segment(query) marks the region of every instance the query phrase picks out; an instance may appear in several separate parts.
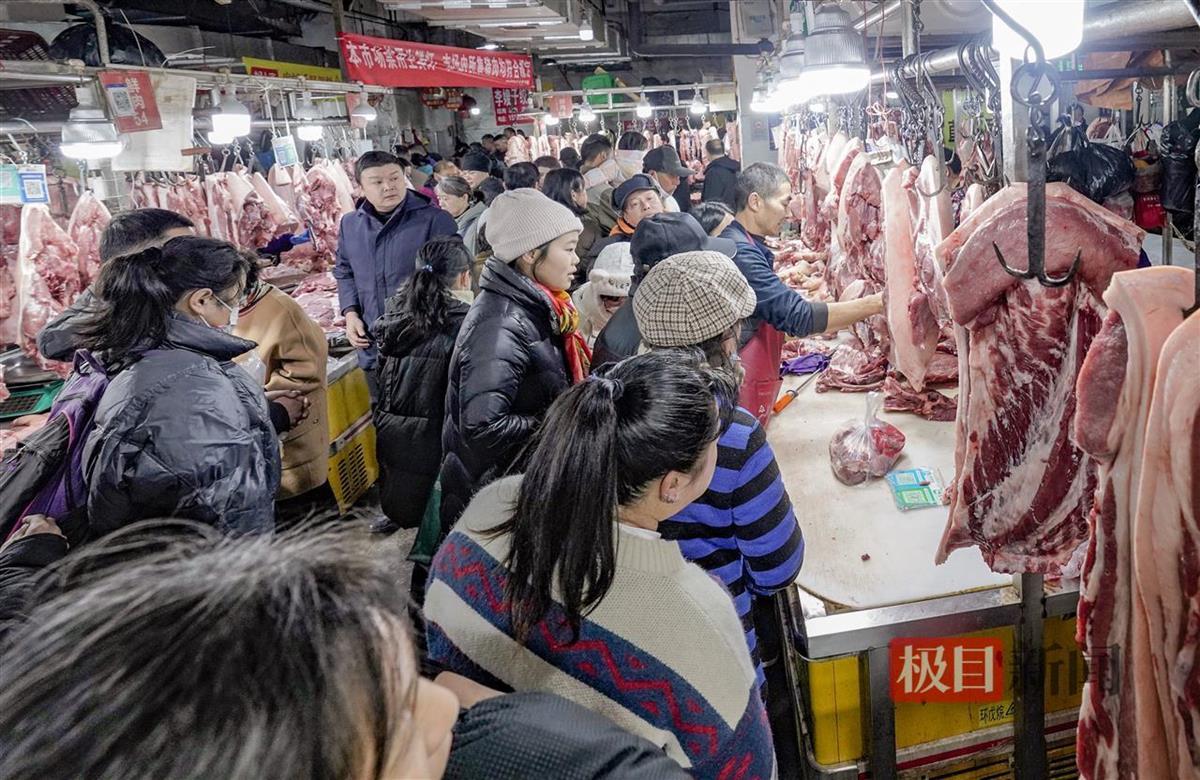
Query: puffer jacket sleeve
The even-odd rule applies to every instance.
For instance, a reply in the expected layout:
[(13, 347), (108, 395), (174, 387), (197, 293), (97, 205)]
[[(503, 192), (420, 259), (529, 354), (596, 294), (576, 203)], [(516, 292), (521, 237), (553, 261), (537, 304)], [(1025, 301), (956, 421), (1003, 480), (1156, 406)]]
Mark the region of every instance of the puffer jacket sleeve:
[(347, 220), (353, 218), (354, 212), (343, 217), (337, 245), (335, 263), (332, 274), (337, 281), (339, 304), (339, 312), (343, 314), (348, 310), (353, 308), (361, 313), (362, 307), (351, 261), (347, 253), (348, 235), (349, 231), (346, 227)]
[(82, 347), (82, 340), (77, 332), (84, 321), (98, 305), (97, 299), (91, 287), (87, 287), (70, 306), (44, 326), (37, 336), (37, 345), (39, 353), (47, 359), (70, 362), (76, 350)]
[(463, 352), (459, 365), (459, 399), (463, 435), (473, 446), (501, 450), (522, 444), (532, 435), (540, 421), (540, 417), (513, 413), (512, 409), (520, 384), (532, 361), (530, 346), (537, 338), (526, 332), (520, 319), (509, 318), (477, 322), (469, 350)]
[[(188, 393), (155, 395), (139, 411), (139, 405), (130, 404), (109, 431), (98, 429), (99, 445), (88, 460), (95, 465), (89, 479), (88, 511), (91, 528), (96, 535), (107, 533), (143, 518), (168, 517), (190, 519), (214, 526), (225, 533), (245, 533), (270, 530), (274, 525), (273, 502), (278, 485), (278, 459), (266, 453), (261, 437), (261, 424), (255, 424), (224, 376), (210, 371), (187, 377)], [(278, 444), (273, 435), (271, 445), (277, 454)], [(264, 401), (260, 414), (268, 414)]]

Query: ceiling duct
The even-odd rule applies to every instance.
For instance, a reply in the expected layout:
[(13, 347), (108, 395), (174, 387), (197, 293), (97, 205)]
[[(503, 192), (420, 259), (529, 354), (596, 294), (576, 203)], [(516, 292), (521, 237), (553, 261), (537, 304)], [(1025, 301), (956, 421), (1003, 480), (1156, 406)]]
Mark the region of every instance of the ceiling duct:
[(630, 52), (635, 56), (651, 57), (740, 56), (756, 56), (773, 51), (774, 45), (765, 38), (755, 43), (748, 44), (726, 43), (666, 44), (645, 44), (642, 25), (643, 13), (641, 0), (630, 0), (628, 8), (628, 39)]

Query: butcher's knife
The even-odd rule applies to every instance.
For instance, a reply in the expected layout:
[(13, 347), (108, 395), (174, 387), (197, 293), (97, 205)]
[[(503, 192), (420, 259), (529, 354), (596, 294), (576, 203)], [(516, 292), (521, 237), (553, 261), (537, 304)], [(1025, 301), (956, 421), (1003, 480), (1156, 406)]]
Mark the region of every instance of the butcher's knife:
[(795, 389), (786, 391), (776, 401), (773, 407), (773, 412), (777, 414), (783, 411), (813, 379), (817, 377), (820, 371), (816, 371), (803, 380), (801, 384)]

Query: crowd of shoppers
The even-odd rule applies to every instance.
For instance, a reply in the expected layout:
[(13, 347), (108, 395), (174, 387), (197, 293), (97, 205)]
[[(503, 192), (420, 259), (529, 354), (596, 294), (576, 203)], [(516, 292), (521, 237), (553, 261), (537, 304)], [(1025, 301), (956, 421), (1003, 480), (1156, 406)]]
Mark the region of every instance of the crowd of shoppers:
[(409, 146), (405, 157), (369, 151), (355, 165), (363, 198), (342, 220), (334, 274), (347, 334), (370, 385), (382, 514), (373, 531), (420, 527), (408, 600), (376, 548), (345, 527), (271, 533), (329, 504), (326, 338), (288, 295), (259, 278), (256, 258), (225, 242), (193, 236), (187, 219), (156, 208), (118, 214), (104, 234), (98, 282), (38, 336), (44, 355), (61, 359), (85, 349), (107, 375), (82, 452), (87, 509), (80, 527), (36, 514), (23, 518), (0, 551), (0, 777), (243, 777), (269, 765), (278, 776), (426, 777), (542, 776), (592, 778), (777, 776), (771, 730), (789, 728), (772, 703), (785, 685), (771, 661), (780, 641), (771, 598), (795, 579), (805, 555), (800, 526), (766, 435), (763, 402), (776, 396), (779, 336), (840, 329), (879, 311), (880, 301), (811, 303), (778, 281), (765, 239), (778, 235), (792, 192), (781, 169), (760, 163), (740, 170), (717, 141), (708, 145), (704, 200), (683, 214), (672, 196), (692, 174), (669, 146), (649, 150), (641, 133), (586, 138), (580, 153), (504, 165), (507, 130), (448, 161)]

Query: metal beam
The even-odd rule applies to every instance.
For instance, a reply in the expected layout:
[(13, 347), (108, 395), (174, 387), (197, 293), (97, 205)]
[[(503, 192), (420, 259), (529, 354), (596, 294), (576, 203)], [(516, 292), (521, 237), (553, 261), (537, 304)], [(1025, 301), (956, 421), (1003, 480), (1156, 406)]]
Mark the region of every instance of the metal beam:
[[(1135, 2), (1114, 3), (1102, 8), (1084, 20), (1083, 37), (1085, 41), (1097, 41), (1174, 30), (1191, 27), (1195, 24), (1186, 4), (1177, 0), (1139, 0)], [(949, 47), (931, 52), (926, 62), (926, 69), (930, 74), (959, 69), (958, 47)], [(883, 84), (888, 77), (884, 67), (878, 65), (871, 75), (871, 85)], [(908, 65), (901, 74), (907, 78), (913, 78), (917, 75), (912, 67)], [(984, 44), (990, 43), (990, 31), (976, 37)], [(995, 59), (1000, 56), (993, 50), (990, 56)]]
[(852, 23), (855, 30), (862, 32), (884, 21), (898, 11), (906, 4), (907, 0), (886, 0), (881, 2), (873, 8), (862, 15)]

